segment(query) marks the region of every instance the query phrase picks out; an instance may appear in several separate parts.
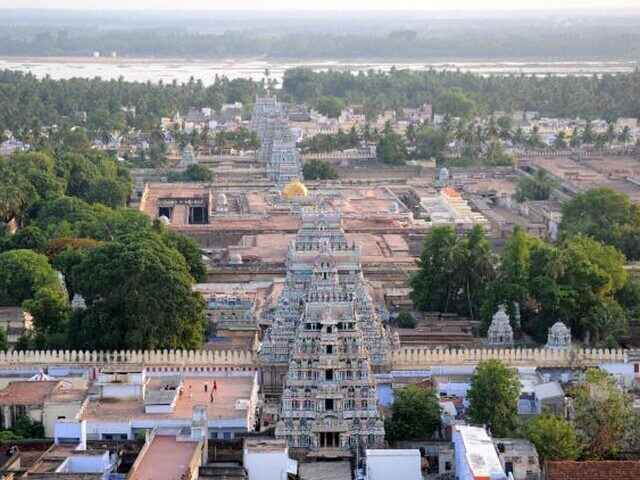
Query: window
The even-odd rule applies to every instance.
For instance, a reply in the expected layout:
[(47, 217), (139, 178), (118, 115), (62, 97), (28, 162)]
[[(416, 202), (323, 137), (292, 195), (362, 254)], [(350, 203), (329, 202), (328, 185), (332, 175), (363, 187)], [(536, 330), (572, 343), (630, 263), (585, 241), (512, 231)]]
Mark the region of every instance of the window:
[(329, 354), (333, 354), (333, 345), (327, 345), (326, 348), (326, 353)]
[(171, 207), (160, 207), (158, 211), (158, 217), (163, 217), (163, 216), (169, 219), (173, 218), (172, 217), (173, 208)]
[(327, 369), (325, 372), (325, 380), (329, 381), (333, 381), (334, 377), (333, 373), (333, 369)]
[(368, 407), (368, 400), (362, 400), (361, 403), (361, 408), (366, 410)]
[(634, 363), (634, 372), (636, 373), (640, 373), (640, 364), (636, 363), (635, 365)]
[(450, 461), (446, 461), (445, 464), (445, 471), (451, 471), (452, 465)]
[(505, 462), (505, 474), (506, 472), (508, 476), (509, 473), (513, 473), (513, 462)]
[(333, 411), (334, 407), (334, 400), (332, 399), (325, 399), (325, 410), (328, 411)]
[(232, 438), (232, 432), (223, 432), (223, 439), (226, 440), (231, 440)]
[(206, 224), (208, 221), (207, 211), (206, 211), (205, 207), (199, 206), (189, 207), (189, 224)]

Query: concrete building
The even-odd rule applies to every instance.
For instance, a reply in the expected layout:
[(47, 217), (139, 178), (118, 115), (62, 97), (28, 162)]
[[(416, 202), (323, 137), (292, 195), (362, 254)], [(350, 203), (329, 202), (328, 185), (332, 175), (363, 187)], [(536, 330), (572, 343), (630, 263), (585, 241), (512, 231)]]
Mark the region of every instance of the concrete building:
[(420, 451), (416, 449), (390, 450), (384, 450), (366, 449), (366, 480), (386, 480), (395, 478), (405, 480), (422, 480)]
[(63, 382), (56, 380), (34, 381), (14, 381), (9, 383), (5, 388), (0, 391), (0, 428), (5, 429), (10, 429), (15, 423), (18, 418), (25, 416), (29, 417), (33, 422), (42, 422), (45, 420), (44, 411), (46, 401), (52, 397), (56, 392), (61, 391), (64, 387)]
[(130, 480), (198, 480), (199, 469), (202, 464), (203, 450), (206, 446), (202, 440), (186, 435), (172, 431), (160, 431), (153, 432), (146, 441), (127, 477)]
[(540, 480), (541, 476), (541, 467), (537, 451), (534, 445), (530, 442), (523, 439), (495, 438), (493, 442), (498, 453), (499, 458), (506, 474), (512, 476), (514, 480)]
[(245, 439), (243, 447), (243, 464), (248, 476), (248, 480), (287, 480), (289, 474), (293, 475), (297, 475), (298, 471), (298, 466), (296, 461), (289, 458), (287, 442), (283, 440), (263, 439)]
[(194, 406), (205, 405), (207, 413), (209, 437), (214, 438), (231, 439), (238, 433), (254, 430), (258, 396), (257, 374), (253, 372), (235, 372), (234, 376), (204, 374), (197, 376), (170, 375), (159, 372), (154, 376), (148, 375), (145, 369), (141, 371), (115, 375), (112, 371), (99, 376), (95, 392), (73, 422), (60, 422), (60, 427), (69, 430), (64, 436), (72, 438), (79, 436), (80, 422), (86, 421), (88, 439), (130, 439), (139, 438), (155, 428), (191, 428)]
[(482, 479), (495, 480), (507, 480), (508, 478), (500, 460), (494, 444), (484, 428), (465, 425), (456, 425), (453, 430), (453, 441), (455, 448), (455, 463), (456, 479), (461, 480), (478, 480)]

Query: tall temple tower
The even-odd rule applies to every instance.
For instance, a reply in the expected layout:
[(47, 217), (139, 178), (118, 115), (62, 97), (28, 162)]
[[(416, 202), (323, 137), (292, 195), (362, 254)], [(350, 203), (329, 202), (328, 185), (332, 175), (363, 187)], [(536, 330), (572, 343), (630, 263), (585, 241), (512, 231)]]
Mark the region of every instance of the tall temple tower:
[(267, 177), (281, 187), (290, 181), (302, 179), (302, 164), (296, 146), (296, 142), (287, 120), (285, 110), (275, 97), (266, 97), (257, 97), (251, 121), (251, 129), (255, 131), (260, 141), (260, 147), (257, 152), (256, 160), (265, 166)]
[(302, 225), (295, 240), (290, 244), (287, 260), (287, 279), (273, 321), (265, 336), (259, 354), (265, 399), (279, 401), (281, 406), (275, 436), (286, 439), (291, 447), (347, 449), (357, 447), (374, 447), (383, 444), (384, 428), (377, 404), (376, 388), (372, 373), (388, 366), (393, 345), (377, 311), (374, 307), (362, 274), (359, 248), (348, 242), (341, 226), (340, 213), (306, 209), (302, 214)]

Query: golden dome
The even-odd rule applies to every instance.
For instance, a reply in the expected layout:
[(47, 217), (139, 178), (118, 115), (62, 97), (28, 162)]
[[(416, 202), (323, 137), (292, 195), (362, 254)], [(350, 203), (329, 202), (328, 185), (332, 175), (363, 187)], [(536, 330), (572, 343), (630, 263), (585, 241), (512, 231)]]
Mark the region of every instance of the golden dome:
[(305, 185), (301, 181), (295, 180), (289, 183), (283, 188), (282, 192), (282, 196), (287, 199), (292, 199), (298, 197), (305, 197), (308, 195), (308, 191)]

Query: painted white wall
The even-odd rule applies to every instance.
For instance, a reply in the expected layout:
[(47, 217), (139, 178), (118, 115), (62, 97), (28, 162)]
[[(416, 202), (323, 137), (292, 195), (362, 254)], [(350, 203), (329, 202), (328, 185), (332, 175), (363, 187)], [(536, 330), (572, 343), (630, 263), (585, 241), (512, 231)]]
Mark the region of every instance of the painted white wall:
[(366, 462), (367, 480), (388, 480), (392, 479), (413, 480), (422, 480), (420, 451), (416, 449), (406, 450), (366, 450)]
[(249, 475), (249, 480), (287, 480), (288, 453), (284, 450), (279, 452), (252, 452), (245, 449), (243, 456), (243, 464)]

